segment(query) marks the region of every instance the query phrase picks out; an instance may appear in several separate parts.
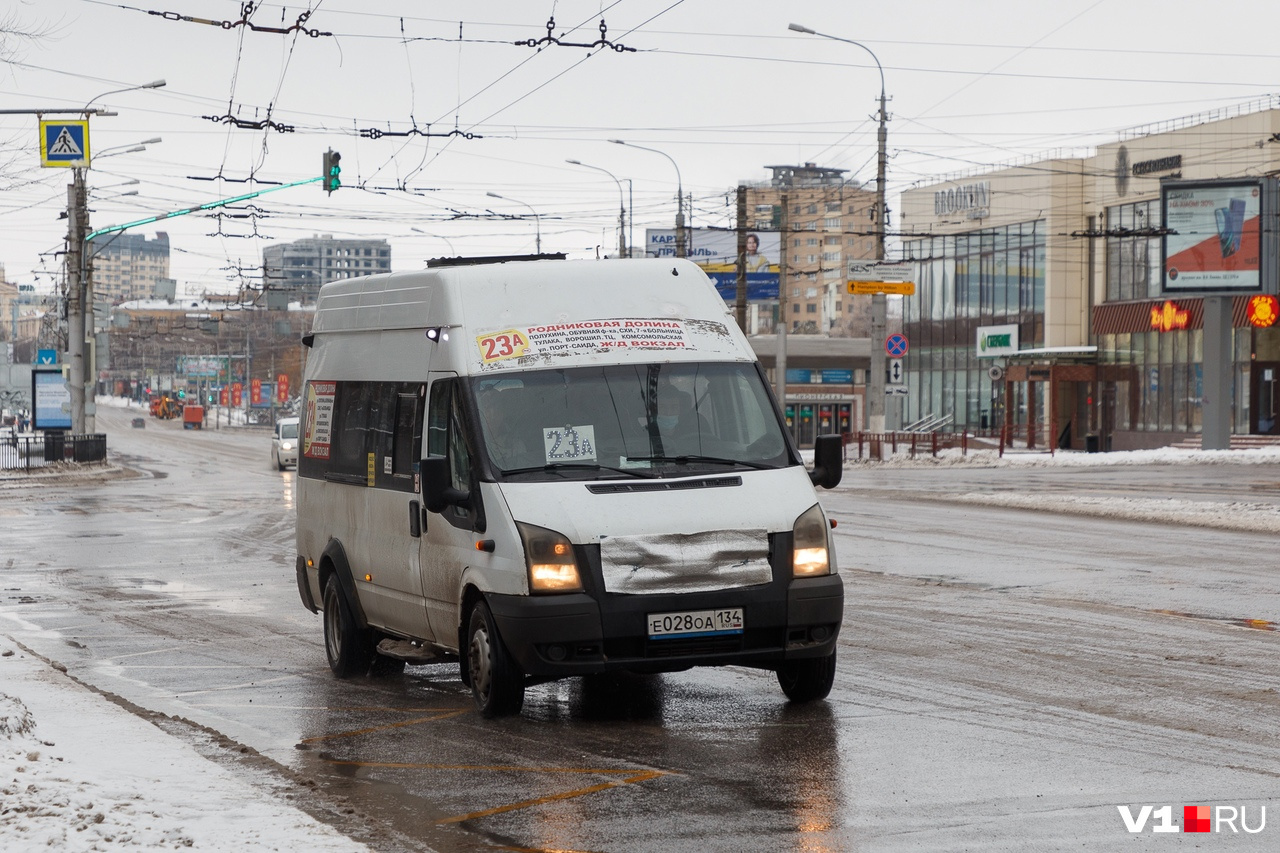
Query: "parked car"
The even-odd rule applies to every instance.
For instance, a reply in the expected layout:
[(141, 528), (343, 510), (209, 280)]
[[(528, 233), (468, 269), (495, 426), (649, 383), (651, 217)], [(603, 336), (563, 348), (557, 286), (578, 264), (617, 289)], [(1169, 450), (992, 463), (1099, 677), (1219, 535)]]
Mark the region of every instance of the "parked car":
[(284, 470), (289, 466), (296, 467), (298, 459), (299, 427), (299, 418), (294, 417), (280, 419), (274, 428), (272, 442), (272, 454), (274, 462), (279, 470)]

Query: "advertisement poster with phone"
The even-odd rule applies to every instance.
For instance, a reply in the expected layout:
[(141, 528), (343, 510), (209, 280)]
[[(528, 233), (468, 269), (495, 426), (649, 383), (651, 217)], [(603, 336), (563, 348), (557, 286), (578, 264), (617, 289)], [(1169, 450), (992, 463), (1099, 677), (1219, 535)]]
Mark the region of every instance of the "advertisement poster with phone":
[(1164, 187), (1164, 224), (1168, 230), (1164, 242), (1164, 292), (1215, 291), (1246, 291), (1260, 289), (1260, 260), (1261, 184), (1254, 182), (1228, 184), (1172, 185)]

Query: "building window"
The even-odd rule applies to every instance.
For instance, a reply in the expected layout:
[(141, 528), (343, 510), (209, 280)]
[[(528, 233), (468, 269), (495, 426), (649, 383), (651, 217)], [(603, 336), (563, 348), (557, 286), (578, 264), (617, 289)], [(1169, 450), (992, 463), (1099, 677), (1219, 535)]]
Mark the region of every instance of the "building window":
[(1106, 214), (1107, 260), (1106, 300), (1111, 301), (1140, 300), (1159, 297), (1162, 273), (1160, 269), (1161, 257), (1160, 237), (1141, 234), (1129, 236), (1124, 233), (1160, 228), (1162, 224), (1160, 201), (1152, 200), (1107, 208)]
[(800, 305), (797, 303), (792, 303), (792, 314), (796, 314), (800, 313)]
[(806, 305), (806, 313), (813, 314), (817, 314), (817, 305), (814, 303), (810, 303)]
[(828, 213), (837, 213), (841, 211), (841, 202), (837, 201), (827, 201), (825, 207), (825, 211)]
[(829, 217), (824, 220), (824, 228), (831, 229), (839, 229), (841, 226), (841, 221), (839, 217)]

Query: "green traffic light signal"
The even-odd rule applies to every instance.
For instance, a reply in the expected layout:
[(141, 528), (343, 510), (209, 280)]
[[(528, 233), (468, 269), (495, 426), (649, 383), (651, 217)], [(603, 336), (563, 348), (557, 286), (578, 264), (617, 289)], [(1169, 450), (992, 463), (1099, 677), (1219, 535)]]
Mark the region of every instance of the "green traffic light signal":
[(341, 186), (340, 175), (341, 170), (340, 166), (341, 154), (330, 149), (323, 154), (322, 183), (326, 193), (331, 193)]

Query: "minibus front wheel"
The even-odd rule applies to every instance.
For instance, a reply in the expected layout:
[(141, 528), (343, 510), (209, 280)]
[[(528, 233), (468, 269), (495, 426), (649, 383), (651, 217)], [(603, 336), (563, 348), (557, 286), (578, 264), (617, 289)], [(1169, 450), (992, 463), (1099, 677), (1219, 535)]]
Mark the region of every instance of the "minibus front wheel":
[(836, 666), (836, 654), (834, 650), (829, 656), (796, 660), (783, 663), (777, 670), (777, 679), (784, 693), (790, 701), (800, 703), (824, 699), (829, 693), (833, 685)]
[(324, 591), (323, 622), (327, 657), (331, 669), (336, 676), (343, 679), (365, 674), (371, 666), (375, 652), (369, 631), (358, 626), (339, 584), (338, 576), (334, 573), (330, 575)]
[(481, 715), (487, 719), (518, 714), (523, 706), (525, 680), (522, 672), (507, 651), (498, 633), (491, 611), (485, 601), (478, 599), (472, 609), (469, 621), (466, 656), (472, 693)]

